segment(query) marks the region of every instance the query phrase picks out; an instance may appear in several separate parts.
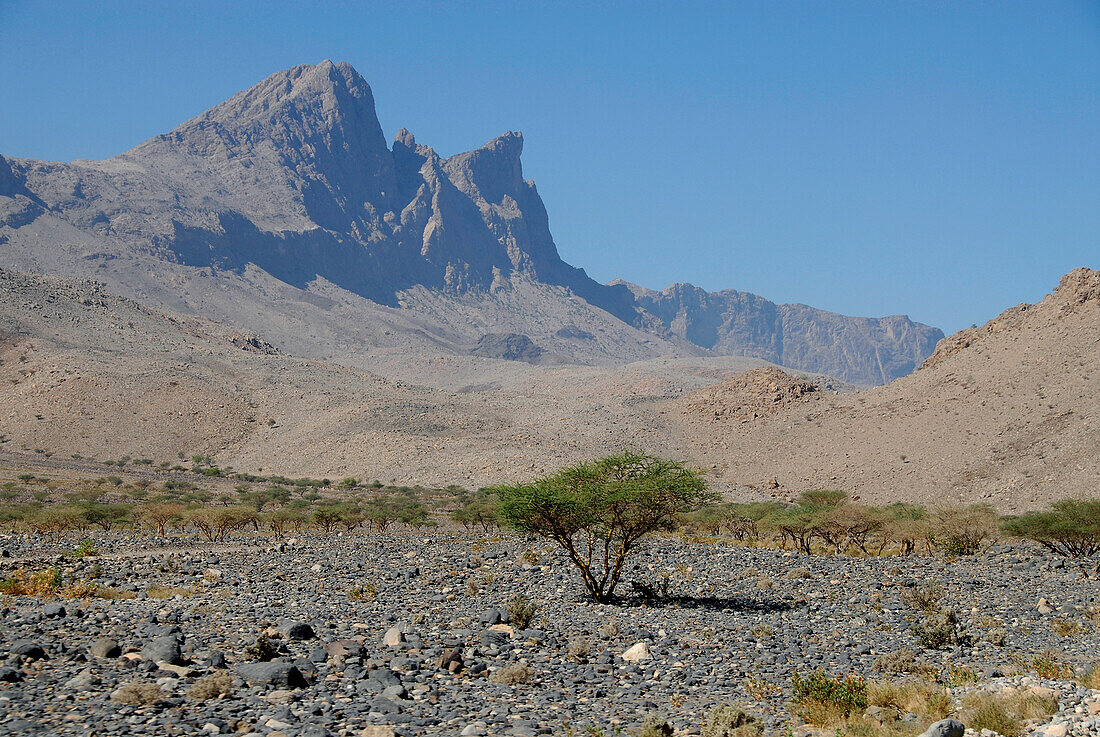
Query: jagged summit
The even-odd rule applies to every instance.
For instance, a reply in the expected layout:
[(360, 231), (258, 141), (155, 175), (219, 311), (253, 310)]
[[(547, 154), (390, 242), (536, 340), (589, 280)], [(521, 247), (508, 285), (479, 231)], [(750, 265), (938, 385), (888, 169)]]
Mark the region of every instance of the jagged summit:
[[(570, 315), (569, 324), (612, 322), (598, 357), (626, 360), (672, 352), (757, 356), (860, 383), (882, 383), (911, 370), (931, 352), (935, 330), (900, 319), (887, 325), (803, 309), (790, 320), (773, 316), (775, 306), (755, 295), (731, 292), (713, 295), (686, 287), (668, 299), (619, 284), (603, 285), (561, 259), (551, 233), (548, 213), (533, 181), (523, 178), (523, 134), (511, 130), (470, 151), (443, 158), (403, 127), (388, 146), (378, 119), (371, 87), (349, 63), (326, 61), (280, 71), (174, 128), (110, 160), (55, 163), (0, 158), (0, 264), (33, 271), (49, 267), (70, 276), (126, 274), (126, 288), (161, 297), (166, 305), (246, 322), (258, 333), (265, 324), (272, 340), (301, 341), (296, 309), (272, 302), (266, 287), (251, 297), (260, 306), (244, 317), (236, 300), (223, 296), (252, 286), (258, 272), (306, 292), (328, 284), (383, 306), (408, 308), (428, 294), (477, 299), (493, 294), (492, 310), (519, 284), (533, 285), (550, 302), (531, 305), (518, 300), (506, 308), (518, 324), (480, 325), (457, 305), (426, 308), (431, 329), (411, 331), (419, 343), (463, 353), (484, 334), (527, 334), (541, 346), (577, 353), (582, 348), (555, 334), (564, 325), (545, 321), (546, 314)], [(215, 298), (200, 298), (180, 288), (203, 269), (226, 280)], [(577, 303), (591, 314), (591, 320), (574, 316)], [(182, 267), (167, 278), (166, 264)]]

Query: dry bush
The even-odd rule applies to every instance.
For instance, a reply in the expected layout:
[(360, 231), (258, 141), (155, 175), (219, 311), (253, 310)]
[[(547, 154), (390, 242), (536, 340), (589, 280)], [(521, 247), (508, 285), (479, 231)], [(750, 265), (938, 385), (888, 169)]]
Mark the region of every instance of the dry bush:
[(160, 704), (165, 700), (165, 694), (157, 684), (151, 683), (132, 682), (119, 688), (111, 694), (111, 699), (121, 704), (149, 706)]
[(655, 712), (650, 712), (644, 720), (639, 733), (639, 737), (673, 737), (675, 731), (668, 721)]
[(568, 657), (578, 661), (588, 657), (592, 649), (590, 641), (586, 638), (582, 637), (578, 637), (570, 640), (568, 644)]
[(969, 506), (945, 508), (939, 511), (930, 527), (931, 541), (947, 555), (971, 555), (977, 553), (985, 542), (997, 539), (999, 531), (999, 519), (992, 507), (987, 504), (974, 504)]
[(20, 569), (13, 571), (10, 577), (0, 583), (0, 593), (16, 596), (28, 596), (43, 597), (55, 595), (61, 584), (60, 572), (55, 568), (49, 568), (38, 571), (30, 572)]
[(867, 692), (869, 704), (884, 707), (890, 707), (901, 713), (910, 713), (917, 714), (923, 722), (931, 723), (947, 717), (952, 711), (952, 697), (945, 687), (931, 680), (914, 679), (902, 681), (882, 681), (869, 683)]
[(233, 677), (226, 671), (220, 670), (213, 673), (199, 678), (188, 691), (188, 696), (192, 699), (202, 701), (229, 696), (233, 690)]
[(707, 715), (701, 733), (703, 737), (757, 737), (763, 734), (763, 728), (757, 719), (738, 708), (729, 704), (722, 704), (711, 710)]
[(532, 669), (526, 663), (516, 663), (504, 667), (500, 669), (492, 676), (491, 680), (495, 683), (512, 686), (530, 682), (533, 675)]
[(1100, 663), (1097, 663), (1092, 666), (1080, 676), (1079, 681), (1080, 685), (1086, 688), (1096, 690), (1100, 689)]
[(941, 584), (934, 580), (902, 589), (900, 596), (903, 602), (912, 609), (919, 612), (927, 612), (936, 610), (945, 594), (945, 590)]
[(964, 697), (958, 717), (969, 727), (977, 731), (988, 729), (1009, 737), (1025, 734), (1025, 723), (1030, 720), (1047, 721), (1058, 708), (1058, 703), (1056, 699), (1045, 694), (1019, 689), (1007, 689), (997, 692), (976, 692)]

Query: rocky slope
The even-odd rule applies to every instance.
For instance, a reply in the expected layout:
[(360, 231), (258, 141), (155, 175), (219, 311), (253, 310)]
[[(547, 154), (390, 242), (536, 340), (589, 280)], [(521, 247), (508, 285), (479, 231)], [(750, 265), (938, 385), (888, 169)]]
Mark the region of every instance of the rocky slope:
[(63, 163), (0, 158), (0, 267), (103, 280), (115, 291), (164, 308), (210, 317), (259, 335), (286, 352), (362, 365), (362, 355), (380, 349), (462, 354), (486, 334), (522, 333), (548, 353), (575, 363), (619, 363), (664, 355), (719, 354), (752, 356), (865, 384), (883, 383), (912, 370), (929, 352), (938, 332), (897, 317), (874, 320), (844, 317), (797, 306), (776, 307), (758, 297), (733, 292), (710, 295), (688, 287), (665, 299), (621, 284), (601, 285), (559, 258), (543, 202), (521, 168), (522, 135), (510, 131), (474, 151), (443, 158), (403, 128), (387, 147), (369, 86), (350, 65), (325, 63), (282, 71), (174, 129), (110, 160)]
[(1100, 272), (1082, 268), (1065, 275), (1056, 290), (1038, 304), (1013, 307), (981, 327), (968, 329), (944, 339), (919, 371), (885, 386), (861, 392), (835, 395), (829, 392), (780, 392), (779, 387), (798, 382), (775, 381), (755, 391), (757, 403), (780, 393), (784, 400), (779, 410), (746, 417), (746, 382), (743, 377), (674, 402), (667, 412), (679, 422), (683, 447), (711, 467), (727, 482), (769, 486), (774, 478), (787, 493), (823, 487), (844, 489), (861, 498), (881, 502), (912, 500), (932, 504), (987, 501), (1004, 510), (1043, 506), (1049, 499), (1095, 494), (1100, 485), (1100, 403), (1096, 390), (1100, 376)]
[(827, 374), (849, 381), (866, 384), (885, 384), (916, 369), (944, 335), (939, 329), (916, 323), (901, 315), (878, 318), (849, 317), (799, 304), (776, 304), (754, 294), (732, 290), (709, 292), (689, 284), (675, 284), (659, 292), (623, 282), (616, 282), (630, 288), (638, 306), (657, 318), (672, 333), (696, 345), (722, 354), (756, 356), (773, 363)]

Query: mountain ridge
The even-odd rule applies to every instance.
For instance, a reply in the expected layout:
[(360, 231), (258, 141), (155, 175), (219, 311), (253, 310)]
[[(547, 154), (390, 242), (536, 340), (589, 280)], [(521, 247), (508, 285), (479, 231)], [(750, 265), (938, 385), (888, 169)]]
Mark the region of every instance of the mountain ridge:
[[(510, 131), (469, 152), (442, 158), (404, 128), (386, 145), (369, 84), (348, 64), (326, 61), (276, 73), (176, 127), (108, 160), (65, 163), (0, 158), (0, 238), (5, 239), (0, 265), (27, 271), (52, 271), (76, 278), (93, 275), (163, 306), (207, 315), (255, 331), (274, 344), (334, 356), (336, 340), (319, 336), (313, 344), (287, 326), (316, 305), (318, 284), (329, 283), (345, 293), (345, 336), (364, 335), (360, 352), (385, 346), (364, 324), (379, 317), (379, 307), (400, 309), (420, 325), (403, 340), (424, 349), (464, 352), (487, 333), (525, 334), (539, 346), (582, 362), (631, 360), (663, 353), (751, 355), (862, 384), (884, 383), (913, 369), (931, 352), (940, 331), (898, 317), (893, 328), (817, 310), (773, 318), (760, 297), (738, 314), (732, 290), (696, 300), (722, 306), (688, 315), (685, 303), (674, 307), (684, 323), (698, 327), (717, 321), (721, 337), (709, 343), (665, 314), (674, 306), (643, 297), (622, 283), (601, 284), (561, 259), (551, 233), (548, 213), (534, 183), (522, 175), (523, 134)], [(481, 300), (491, 311), (502, 293), (538, 283), (536, 301), (514, 313), (511, 326), (461, 327), (419, 288), (456, 300)], [(540, 315), (564, 309), (560, 287), (609, 316), (580, 320), (604, 327), (588, 345), (565, 341)], [(290, 303), (269, 301), (266, 274), (300, 291)], [(224, 290), (239, 290), (242, 303), (256, 302), (259, 315), (235, 314)], [(441, 320), (459, 331), (443, 336)]]

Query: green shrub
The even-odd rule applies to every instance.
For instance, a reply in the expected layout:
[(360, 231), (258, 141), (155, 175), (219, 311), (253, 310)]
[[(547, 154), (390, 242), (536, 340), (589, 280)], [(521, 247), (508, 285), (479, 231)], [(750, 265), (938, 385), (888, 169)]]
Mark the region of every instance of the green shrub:
[(821, 726), (835, 719), (846, 719), (854, 713), (861, 713), (868, 705), (867, 683), (863, 678), (852, 675), (841, 677), (830, 677), (822, 670), (818, 670), (804, 678), (795, 673), (792, 680), (794, 701), (801, 716), (811, 723)]
[(520, 594), (515, 596), (508, 602), (507, 607), (511, 623), (518, 629), (527, 629), (530, 625), (538, 608), (536, 604), (530, 601), (526, 596)]

